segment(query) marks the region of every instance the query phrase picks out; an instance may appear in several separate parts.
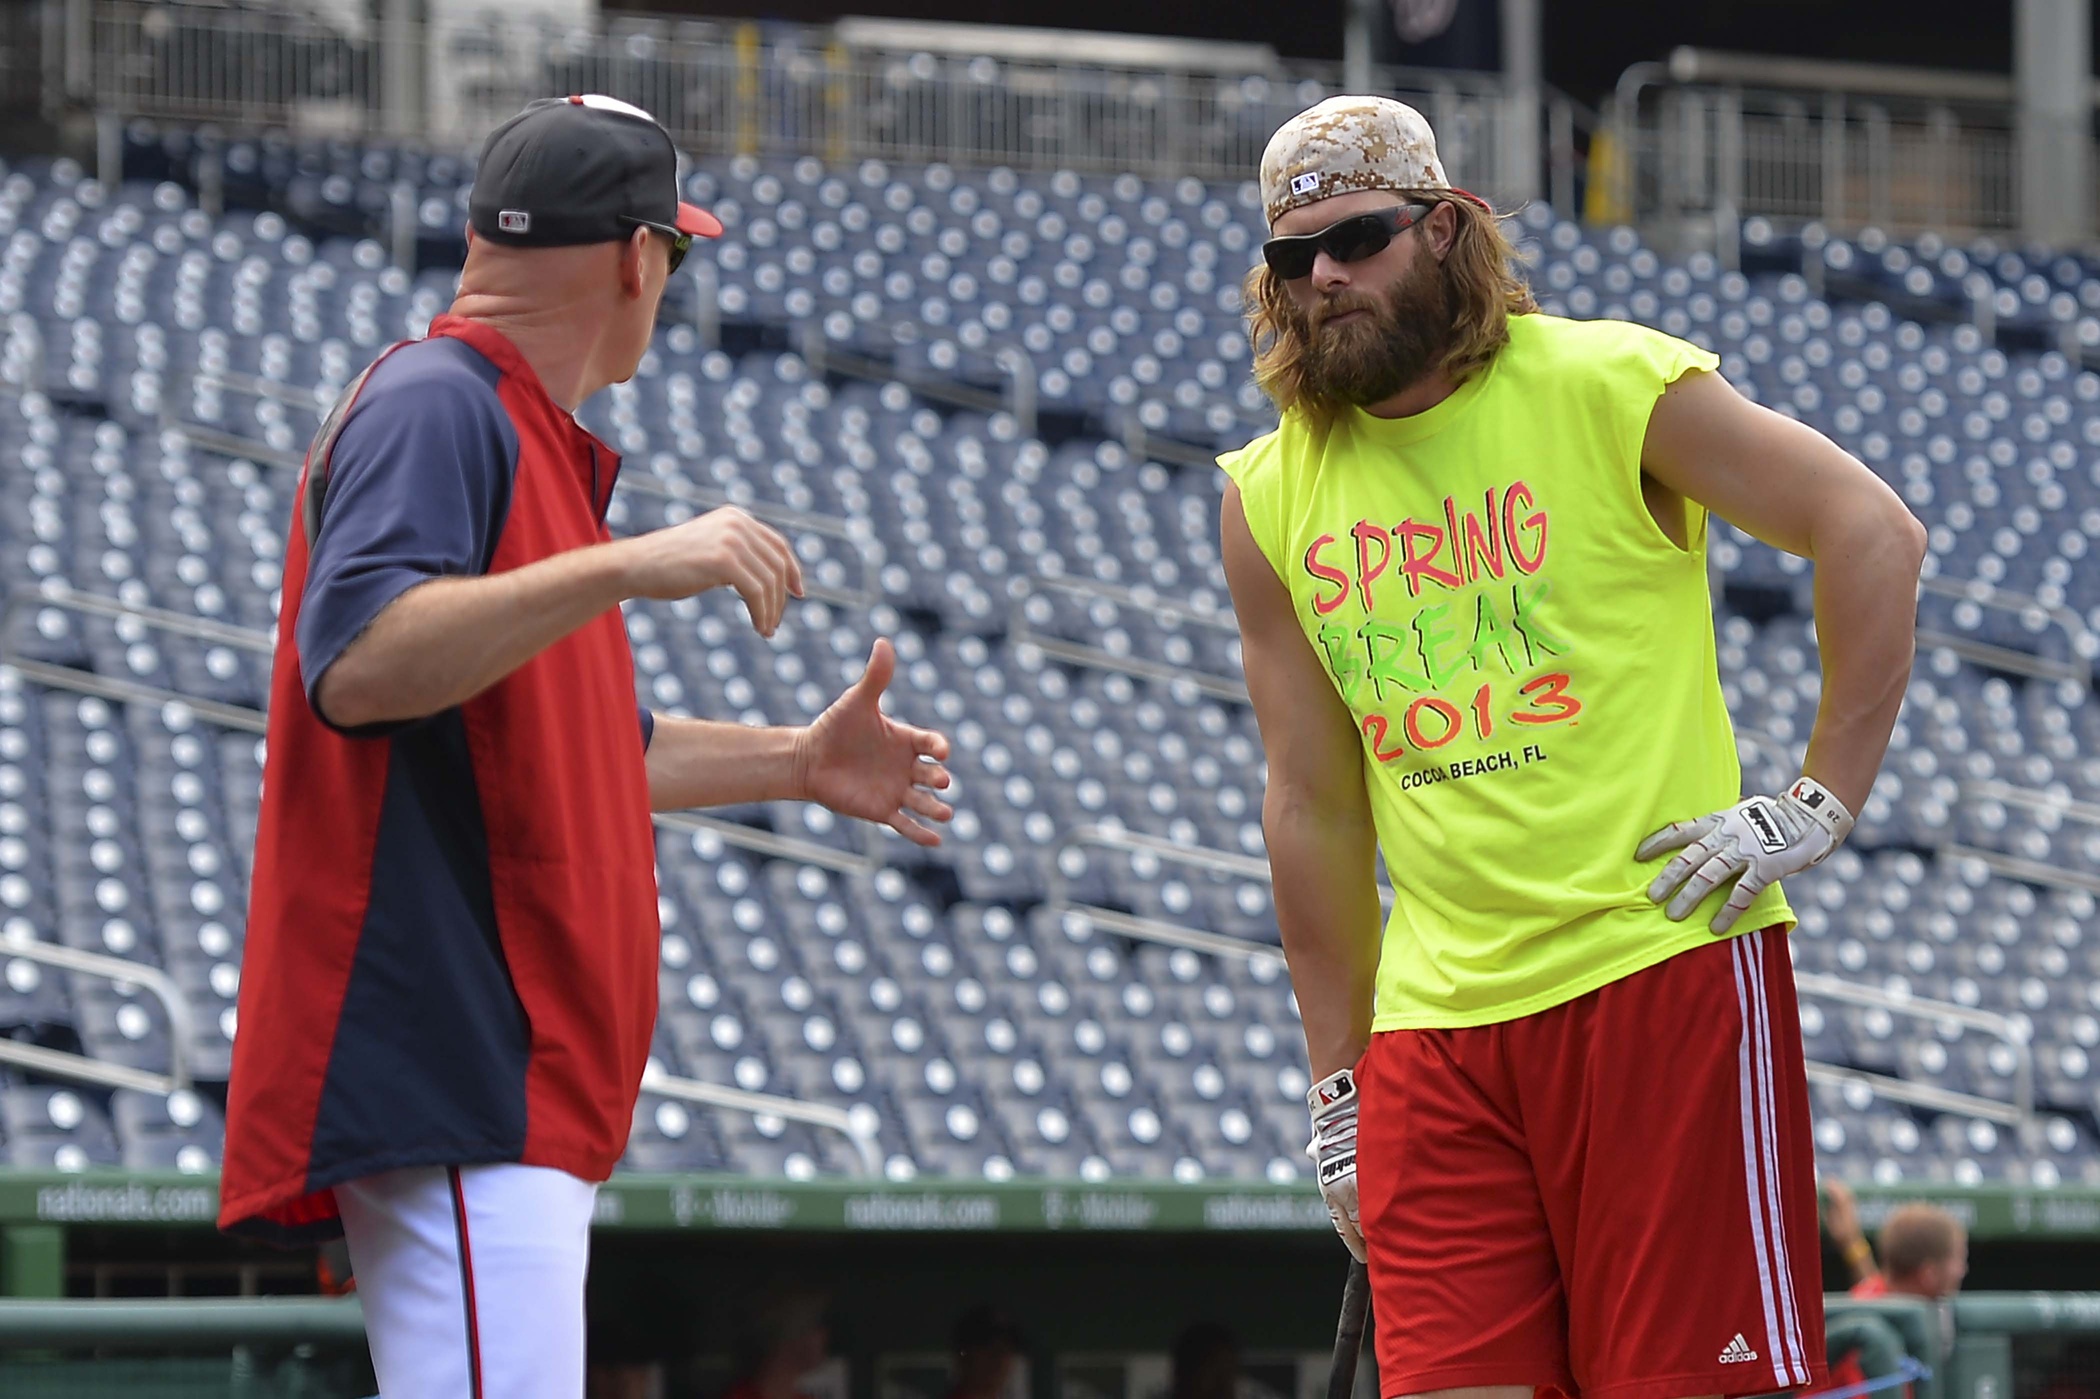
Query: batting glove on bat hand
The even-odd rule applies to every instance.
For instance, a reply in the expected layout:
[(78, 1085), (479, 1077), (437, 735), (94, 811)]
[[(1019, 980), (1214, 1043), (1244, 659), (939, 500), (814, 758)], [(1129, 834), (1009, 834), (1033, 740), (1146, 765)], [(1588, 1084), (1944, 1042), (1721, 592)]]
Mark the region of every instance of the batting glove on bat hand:
[(1306, 1151), (1316, 1164), (1319, 1189), (1338, 1234), (1357, 1262), (1368, 1261), (1359, 1216), (1356, 1157), (1358, 1126), (1358, 1098), (1352, 1070), (1344, 1068), (1312, 1085), (1306, 1094), (1314, 1133)]
[(1828, 789), (1804, 775), (1782, 797), (1753, 796), (1725, 810), (1691, 821), (1674, 823), (1642, 840), (1634, 856), (1643, 863), (1671, 850), (1682, 850), (1653, 881), (1646, 894), (1656, 904), (1668, 898), (1667, 917), (1682, 921), (1721, 883), (1736, 877), (1734, 890), (1710, 924), (1713, 934), (1726, 934), (1759, 893), (1782, 878), (1799, 873), (1826, 858), (1851, 832), (1855, 818)]

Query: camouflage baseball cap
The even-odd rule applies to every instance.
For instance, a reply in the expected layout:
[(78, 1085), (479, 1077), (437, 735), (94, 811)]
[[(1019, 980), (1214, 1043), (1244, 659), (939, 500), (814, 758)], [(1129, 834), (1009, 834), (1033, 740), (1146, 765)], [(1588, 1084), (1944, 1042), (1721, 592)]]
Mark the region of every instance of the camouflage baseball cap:
[(1336, 96), (1319, 103), (1288, 120), (1272, 136), (1261, 158), (1259, 177), (1262, 198), (1270, 225), (1289, 210), (1343, 193), (1362, 190), (1409, 192), (1447, 190), (1485, 206), (1483, 200), (1450, 184), (1436, 151), (1434, 134), (1427, 120), (1414, 108), (1393, 99), (1376, 96)]

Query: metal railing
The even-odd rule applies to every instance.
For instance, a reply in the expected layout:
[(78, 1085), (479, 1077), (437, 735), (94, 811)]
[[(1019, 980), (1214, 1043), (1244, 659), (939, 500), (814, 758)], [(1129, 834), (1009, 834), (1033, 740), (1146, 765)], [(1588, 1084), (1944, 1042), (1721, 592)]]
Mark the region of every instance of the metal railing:
[(19, 959), (107, 980), (120, 985), (136, 985), (161, 1002), (168, 1020), (168, 1073), (162, 1074), (0, 1036), (0, 1060), (48, 1075), (104, 1087), (130, 1089), (165, 1096), (191, 1086), (186, 1059), (195, 1021), (186, 995), (174, 981), (156, 967), (102, 954), (92, 953), (19, 935), (0, 934), (0, 961)]
[(2028, 788), (1995, 779), (1962, 781), (1959, 785), (1962, 791), (1986, 800), (2052, 813), (2060, 818), (2087, 824), (2100, 825), (2100, 805), (2077, 800), (2069, 796), (2068, 791)]
[(1949, 858), (1973, 860), (1995, 873), (2010, 879), (2033, 884), (2100, 894), (2100, 876), (2014, 855), (1955, 842), (1949, 842), (1938, 847), (1940, 853)]
[(1818, 973), (1796, 971), (1794, 984), (1802, 995), (1924, 1020), (1939, 1026), (1953, 1025), (1991, 1035), (2010, 1047), (2015, 1061), (2011, 1102), (1950, 1090), (1878, 1073), (1813, 1062), (1807, 1067), (1810, 1080), (1837, 1083), (1860, 1082), (1882, 1098), (1960, 1115), (2016, 1125), (2030, 1123), (2035, 1117), (2032, 1052), (2019, 1026), (2008, 1017), (1952, 1003), (1891, 992)]
[[(58, 1077), (116, 1088), (130, 1088), (164, 1095), (189, 1085), (185, 1047), (194, 1021), (185, 995), (165, 974), (150, 966), (20, 937), (0, 937), (0, 961), (16, 957), (142, 987), (163, 1001), (170, 1024), (170, 1073), (163, 1075), (0, 1037), (0, 1060)], [(679, 1078), (653, 1066), (644, 1074), (643, 1092), (729, 1110), (778, 1116), (842, 1133), (852, 1142), (861, 1167), (879, 1174), (880, 1160), (871, 1131), (844, 1109)], [(63, 666), (0, 653), (0, 666), (12, 668), (33, 682), (125, 702), (184, 705), (203, 721), (258, 734), (267, 729), (264, 711), (216, 703), (151, 686), (109, 680)], [(860, 873), (880, 863), (872, 858), (694, 813), (658, 813), (653, 817), (658, 828), (687, 832), (706, 832), (726, 843), (761, 855)]]
[[(638, 463), (627, 463), (616, 480), (616, 491), (684, 504), (704, 511), (731, 505), (784, 532), (812, 534), (840, 542), (849, 549), (862, 577), (859, 589), (834, 588), (806, 580), (804, 599), (857, 609), (870, 608), (881, 600), (877, 565), (868, 552), (866, 535), (842, 519), (793, 509), (771, 501), (737, 501), (724, 492), (683, 480), (667, 481), (645, 471)], [(304, 468), (304, 454), (281, 451), (262, 443), (202, 424), (164, 416), (162, 427), (191, 445), (213, 453), (296, 474)]]
[(1054, 915), (1072, 914), (1106, 930), (1141, 941), (1246, 961), (1270, 961), (1282, 966), (1284, 959), (1281, 946), (1220, 934), (1073, 900), (1070, 896), (1070, 882), (1057, 857), (1065, 852), (1091, 848), (1150, 854), (1160, 860), (1267, 883), (1271, 878), (1267, 860), (1183, 845), (1105, 825), (1087, 825), (1070, 832), (1057, 846), (1048, 867), (1049, 894), (1045, 908)]
[[(1992, 1035), (2010, 1047), (2015, 1059), (2011, 1103), (1872, 1072), (1812, 1061), (1806, 1069), (1811, 1081), (1861, 1084), (1886, 1100), (2016, 1126), (2032, 1122), (2035, 1118), (2032, 1053), (2019, 1027), (2010, 1018), (1944, 1001), (1895, 993), (1821, 974), (1796, 971), (1795, 984), (1800, 994), (1966, 1028)], [(1279, 945), (1228, 936), (1072, 900), (1069, 881), (1053, 856), (1048, 911), (1080, 917), (1104, 930), (1137, 940), (1242, 960), (1285, 960)], [(1109, 826), (1093, 825), (1076, 829), (1059, 844), (1055, 853), (1088, 848), (1147, 854), (1158, 860), (1239, 878), (1272, 884), (1272, 870), (1264, 859), (1186, 845)], [(1391, 889), (1380, 884), (1381, 905), (1391, 907)]]
[(1107, 600), (1119, 606), (1208, 627), (1237, 630), (1229, 613), (1220, 619), (1159, 601), (1141, 602), (1142, 594), (1082, 580), (1035, 577), (1017, 579), (1008, 594), (1009, 605), (1008, 642), (1017, 647), (1031, 647), (1047, 658), (1079, 667), (1120, 673), (1172, 686), (1181, 686), (1216, 699), (1239, 704), (1250, 703), (1244, 681), (1194, 668), (1115, 652), (1045, 632), (1028, 620), (1025, 603), (1033, 590), (1060, 591)]
[(652, 1060), (643, 1073), (641, 1092), (675, 1100), (761, 1116), (770, 1115), (844, 1134), (853, 1148), (859, 1166), (866, 1175), (880, 1176), (882, 1163), (876, 1132), (860, 1116), (846, 1109), (672, 1076)]
[[(50, 96), (103, 112), (334, 137), (410, 139), (464, 149), (536, 96), (602, 90), (648, 108), (688, 151), (1111, 172), (1232, 181), (1251, 179), (1269, 134), (1293, 113), (1343, 89), (1340, 67), (1281, 60), (1266, 49), (1064, 34), (1022, 42), (997, 29), (846, 22), (827, 28), (616, 16), (590, 28), (512, 14), (418, 25), (323, 20), (318, 14), (110, 0), (62, 0), (71, 42)], [(1573, 197), (1576, 130), (1588, 115), (1562, 93), (1545, 92), (1533, 141), (1509, 140), (1516, 112), (1496, 75), (1386, 68), (1375, 85), (1420, 107), (1437, 128), (1441, 155), (1453, 180), (1492, 195)], [(1539, 170), (1505, 169), (1515, 159), (1539, 159)]]
[[(221, 702), (136, 681), (104, 676), (11, 652), (0, 652), (0, 662), (34, 683), (124, 703), (182, 706), (199, 720), (221, 727), (262, 735), (268, 729), (265, 709)], [(268, 655), (276, 649), (268, 631), (197, 619), (155, 608), (135, 607), (113, 598), (47, 582), (36, 592), (17, 592), (0, 611), (0, 629), (18, 608), (54, 606), (96, 615), (134, 618), (148, 625)], [(688, 834), (707, 832), (724, 842), (762, 855), (817, 865), (847, 873), (866, 872), (881, 864), (877, 858), (695, 812), (663, 812), (653, 816), (658, 827)]]
[(1708, 53), (1680, 48), (1667, 63), (1637, 63), (1621, 76), (1613, 104), (1604, 214), (1614, 220), (1684, 224), (1764, 216), (1787, 224), (1814, 221), (1834, 230), (1869, 224), (1891, 230), (2008, 231), (2019, 225), (2018, 161), (2009, 79), (1982, 75)]
[[(115, 1087), (131, 1087), (164, 1094), (189, 1084), (183, 1051), (193, 1018), (181, 989), (156, 968), (37, 941), (12, 938), (0, 940), (0, 958), (18, 957), (145, 987), (167, 1005), (172, 1043), (170, 1075), (159, 1075), (0, 1038), (0, 1061)], [(267, 715), (263, 709), (234, 705), (9, 653), (0, 655), (0, 662), (35, 683), (125, 703), (182, 706), (203, 722), (256, 734), (267, 731)], [(0, 612), (0, 628), (17, 608), (54, 606), (96, 615), (131, 619), (175, 633), (268, 655), (275, 650), (270, 633), (128, 603), (49, 582), (37, 591), (17, 593)], [(658, 828), (689, 834), (700, 833), (757, 854), (853, 873), (870, 871), (882, 862), (872, 853), (858, 854), (694, 812), (666, 812), (653, 816)], [(675, 1078), (658, 1072), (649, 1091), (723, 1107), (769, 1112), (845, 1132), (859, 1144), (863, 1131), (846, 1123), (843, 1111), (805, 1103), (794, 1113), (781, 1106), (794, 1102)]]
[(307, 1344), (363, 1345), (365, 1336), (360, 1300), (354, 1297), (335, 1299), (304, 1297), (194, 1298), (106, 1298), (0, 1299), (0, 1350), (89, 1347), (98, 1350), (217, 1349), (232, 1346), (287, 1346)]
[(2065, 632), (2072, 655), (2089, 662), (2100, 657), (2100, 639), (2076, 610), (2060, 603), (2049, 603), (2035, 596), (2004, 588), (1981, 579), (1966, 580), (1932, 576), (1920, 578), (1919, 585), (1921, 592), (2027, 617), (2033, 614)]

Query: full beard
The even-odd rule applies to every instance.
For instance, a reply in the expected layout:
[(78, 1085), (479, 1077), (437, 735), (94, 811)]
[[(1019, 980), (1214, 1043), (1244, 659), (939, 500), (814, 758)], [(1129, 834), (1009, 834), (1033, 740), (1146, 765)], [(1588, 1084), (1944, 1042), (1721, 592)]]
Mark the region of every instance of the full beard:
[[(1366, 407), (1390, 398), (1419, 381), (1442, 360), (1451, 339), (1451, 316), (1439, 262), (1422, 257), (1382, 300), (1362, 293), (1340, 293), (1315, 310), (1301, 329), (1305, 339), (1304, 370), (1308, 392), (1327, 401)], [(1366, 313), (1337, 325), (1335, 319), (1353, 310)]]

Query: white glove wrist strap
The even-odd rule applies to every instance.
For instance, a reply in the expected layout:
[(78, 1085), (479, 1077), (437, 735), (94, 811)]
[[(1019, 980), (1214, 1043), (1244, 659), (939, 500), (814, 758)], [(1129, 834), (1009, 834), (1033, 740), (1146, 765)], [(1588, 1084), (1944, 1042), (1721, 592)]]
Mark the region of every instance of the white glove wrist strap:
[(1353, 1107), (1356, 1091), (1352, 1071), (1346, 1067), (1311, 1085), (1306, 1095), (1309, 1112), (1316, 1124), (1342, 1107)]
[(1840, 800), (1824, 786), (1805, 774), (1789, 789), (1787, 795), (1800, 810), (1829, 833), (1834, 846), (1843, 842), (1854, 828), (1855, 817)]

